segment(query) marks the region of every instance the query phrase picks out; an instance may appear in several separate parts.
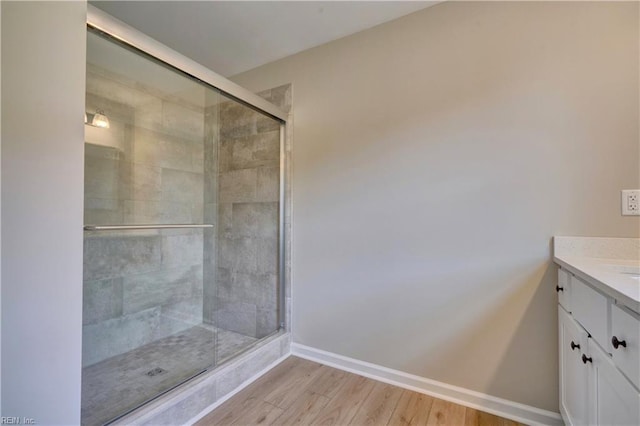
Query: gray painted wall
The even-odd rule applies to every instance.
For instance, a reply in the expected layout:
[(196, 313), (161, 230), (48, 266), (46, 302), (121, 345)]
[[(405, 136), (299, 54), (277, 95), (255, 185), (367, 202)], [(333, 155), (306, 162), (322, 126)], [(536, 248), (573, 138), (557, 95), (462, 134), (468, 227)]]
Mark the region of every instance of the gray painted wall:
[(293, 157), (293, 337), (295, 342), (557, 412), (557, 356), (556, 269), (549, 259), (552, 235), (639, 236), (640, 219), (620, 216), (620, 189), (640, 187), (638, 112), (638, 3), (448, 2), (238, 75), (233, 80), (256, 91), (292, 81), (295, 143)]
[(82, 304), (83, 123), (85, 80), (85, 42), (86, 2), (10, 2), (2, 1), (2, 249), (3, 257), (2, 280), (2, 416), (30, 416), (40, 424), (78, 424), (80, 420), (80, 387)]
[[(2, 228), (1, 223), (2, 223), (1, 218), (2, 214), (1, 203), (1, 195), (0, 198), (0, 320), (2, 317), (2, 308), (1, 310), (2, 302), (2, 269), (1, 240), (2, 242), (1, 233)], [(2, 179), (1, 178), (2, 174), (1, 170), (2, 170), (1, 164), (2, 142), (1, 144), (2, 137), (1, 124), (2, 120), (1, 105), (1, 100), (0, 102), (0, 189), (2, 186)], [(2, 57), (1, 52), (1, 38), (2, 30), (1, 32), (2, 12), (2, 3), (0, 3), (0, 58)], [(0, 329), (0, 370), (2, 363), (2, 339), (1, 326)], [(2, 412), (2, 382), (0, 378), (0, 415)], [(2, 99), (1, 92), (1, 65), (0, 67), (0, 99)], [(0, 63), (1, 64), (1, 58)]]

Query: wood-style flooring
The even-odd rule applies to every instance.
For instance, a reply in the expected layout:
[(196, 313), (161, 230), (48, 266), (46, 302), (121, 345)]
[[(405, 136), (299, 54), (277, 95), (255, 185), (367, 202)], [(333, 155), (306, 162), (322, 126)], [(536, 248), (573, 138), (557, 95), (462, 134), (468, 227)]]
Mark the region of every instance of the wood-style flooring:
[(515, 426), (519, 423), (473, 409), (387, 384), (296, 357), (290, 357), (201, 419), (196, 426), (241, 425), (405, 425)]

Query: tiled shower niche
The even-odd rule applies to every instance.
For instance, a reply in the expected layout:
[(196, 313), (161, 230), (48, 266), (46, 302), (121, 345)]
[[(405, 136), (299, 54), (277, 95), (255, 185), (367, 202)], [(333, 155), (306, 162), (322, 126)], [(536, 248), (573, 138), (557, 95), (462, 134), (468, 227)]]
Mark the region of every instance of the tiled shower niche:
[[(82, 424), (101, 424), (129, 411), (170, 388), (233, 356), (279, 328), (278, 257), (280, 165), (280, 123), (225, 97), (219, 93), (90, 33), (88, 41), (95, 54), (88, 53), (86, 106), (89, 124), (85, 125), (85, 225), (116, 225), (209, 224), (209, 228), (85, 231), (84, 262), (83, 367)], [(93, 113), (100, 112), (109, 117), (108, 129), (90, 125)], [(283, 102), (287, 97), (288, 86), (280, 89)]]

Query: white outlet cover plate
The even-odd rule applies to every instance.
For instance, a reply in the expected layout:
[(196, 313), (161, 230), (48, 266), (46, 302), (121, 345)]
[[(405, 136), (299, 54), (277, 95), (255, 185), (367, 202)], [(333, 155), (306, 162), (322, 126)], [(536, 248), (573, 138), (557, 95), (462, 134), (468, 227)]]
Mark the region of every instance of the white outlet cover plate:
[(622, 216), (640, 216), (640, 190), (621, 190), (621, 200)]

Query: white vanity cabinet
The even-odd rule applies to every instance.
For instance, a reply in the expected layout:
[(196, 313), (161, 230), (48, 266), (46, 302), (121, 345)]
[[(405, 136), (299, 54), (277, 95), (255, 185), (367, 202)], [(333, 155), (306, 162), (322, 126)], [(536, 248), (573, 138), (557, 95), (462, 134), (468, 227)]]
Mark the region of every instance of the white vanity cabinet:
[(587, 350), (585, 356), (587, 361), (586, 365), (588, 372), (590, 397), (589, 412), (589, 424), (600, 425), (640, 425), (640, 395), (637, 389), (633, 386), (625, 375), (617, 368), (609, 354), (605, 353), (593, 339), (589, 339)]
[(584, 425), (588, 423), (588, 370), (581, 361), (582, 350), (587, 348), (588, 335), (563, 308), (559, 306), (559, 344), (560, 366), (560, 407), (562, 415), (567, 424)]
[(632, 311), (622, 306), (614, 305), (611, 310), (611, 337), (608, 342), (610, 346), (609, 351), (612, 355), (614, 362), (636, 387), (640, 389), (640, 316), (636, 314)]
[(560, 384), (560, 410), (566, 425), (640, 425), (640, 359), (638, 355), (640, 335), (640, 315), (627, 307), (618, 305), (617, 301), (574, 275), (563, 267), (559, 271), (558, 289)]

